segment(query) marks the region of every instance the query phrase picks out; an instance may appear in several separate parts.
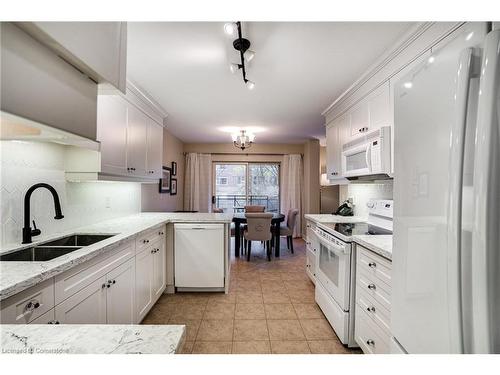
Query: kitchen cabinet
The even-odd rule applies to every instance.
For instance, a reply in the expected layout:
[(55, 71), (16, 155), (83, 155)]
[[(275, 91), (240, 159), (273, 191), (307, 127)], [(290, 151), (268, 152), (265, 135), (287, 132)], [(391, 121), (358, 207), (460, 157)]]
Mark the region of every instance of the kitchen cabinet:
[(166, 249), (164, 235), (160, 239), (156, 241), (153, 247), (154, 252), (153, 253), (153, 293), (152, 293), (155, 300), (160, 297), (164, 290), (166, 285)]
[(327, 127), (327, 144), (326, 148), (327, 162), (327, 176), (330, 181), (339, 180), (343, 179), (341, 171), (342, 169), (342, 146), (346, 138), (345, 135), (350, 128), (349, 116), (343, 115), (331, 122)]
[(368, 131), (369, 127), (369, 106), (367, 100), (362, 100), (357, 104), (350, 110), (346, 116), (350, 118), (350, 137), (355, 137), (359, 135)]
[(317, 240), (314, 232), (316, 225), (315, 223), (309, 220), (306, 220), (306, 273), (314, 284), (316, 283), (316, 278), (317, 260), (319, 244)]
[(55, 310), (53, 307), (52, 309), (48, 311), (39, 317), (30, 322), (29, 324), (56, 324), (55, 315)]
[(107, 324), (134, 324), (136, 320), (135, 315), (135, 262), (134, 258), (129, 260), (112, 271), (108, 273), (107, 278), (106, 303), (106, 307)]
[(152, 250), (148, 247), (136, 255), (136, 304), (137, 320), (141, 321), (145, 316), (153, 304), (153, 274), (152, 272), (154, 263)]
[(358, 344), (365, 353), (389, 354), (391, 334), (390, 329), (391, 297), (391, 283), (392, 265), (390, 261), (359, 245), (356, 245), (357, 254), (356, 265), (356, 297), (355, 318), (355, 339)]
[(106, 277), (100, 277), (55, 307), (55, 320), (62, 324), (106, 324)]
[(97, 126), (97, 135), (101, 145), (101, 172), (110, 174), (127, 175), (127, 120), (128, 112), (127, 103), (118, 96), (114, 95), (98, 95)]
[[(1, 75), (0, 80), (1, 111), (29, 120), (96, 141), (97, 84), (68, 63), (51, 50), (14, 24), (3, 21), (0, 26), (1, 33), (0, 56)], [(34, 129), (33, 138), (44, 135), (42, 131)]]
[(147, 138), (147, 166), (146, 168), (148, 177), (152, 177), (158, 179), (162, 177), (163, 143), (163, 128), (150, 119), (148, 123)]
[(149, 120), (147, 115), (143, 113), (140, 109), (129, 103), (128, 108), (127, 135), (127, 171), (131, 174), (135, 176), (143, 177), (147, 175), (146, 170), (147, 146), (147, 142), (148, 124)]
[(48, 47), (91, 77), (97, 82), (108, 82), (118, 89), (125, 93), (126, 82), (127, 22), (24, 22), (19, 24), (22, 28)]

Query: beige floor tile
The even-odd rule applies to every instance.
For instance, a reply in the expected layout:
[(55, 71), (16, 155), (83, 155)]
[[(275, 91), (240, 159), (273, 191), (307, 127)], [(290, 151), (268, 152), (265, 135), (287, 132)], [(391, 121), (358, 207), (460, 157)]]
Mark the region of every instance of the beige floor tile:
[(300, 280), (307, 280), (308, 277), (305, 273), (305, 271), (301, 272), (281, 272), (281, 277), (283, 281)]
[(313, 303), (307, 304), (298, 303), (293, 305), (299, 319), (323, 319), (325, 318), (321, 310), (317, 304)]
[(269, 335), (266, 320), (260, 319), (262, 320), (253, 319), (255, 320), (234, 320), (234, 341), (242, 341), (265, 340), (269, 340)]
[(265, 281), (261, 281), (261, 287), (263, 292), (279, 292), (286, 293), (286, 289), (284, 283), (280, 280), (263, 280)]
[(194, 320), (178, 318), (173, 318), (168, 321), (168, 324), (177, 324), (186, 325), (186, 341), (195, 341), (201, 322), (201, 320)]
[(259, 277), (261, 282), (270, 281), (282, 281), (280, 272), (277, 270), (273, 270), (271, 271), (266, 271), (259, 274)]
[(309, 354), (310, 352), (309, 347), (307, 341), (285, 341), (279, 340), (281, 341), (271, 341), (271, 349), (273, 354)]
[(315, 303), (315, 298), (314, 291), (300, 290), (296, 290), (292, 291), (288, 291), (288, 294), (292, 303)]
[(231, 354), (232, 350), (232, 341), (216, 341), (212, 342), (206, 341), (207, 342), (200, 341), (196, 341), (194, 344), (192, 354)]
[(308, 341), (309, 346), (312, 354), (358, 354), (362, 352), (358, 349), (349, 349), (342, 345), (338, 339), (331, 340), (312, 340)]
[(276, 292), (266, 291), (264, 292), (263, 293), (263, 297), (264, 303), (268, 304), (275, 303), (290, 303), (290, 299), (287, 293), (285, 292)]
[(270, 338), (272, 340), (305, 340), (304, 334), (300, 324), (298, 320), (267, 320)]
[(227, 303), (215, 303), (213, 304), (208, 304), (203, 315), (203, 319), (208, 320), (225, 320), (229, 319), (230, 320), (234, 319), (235, 305)]
[(336, 336), (327, 320), (325, 319), (304, 319), (299, 321), (301, 325), (305, 335), (308, 340), (312, 340), (329, 339), (336, 338)]
[(243, 291), (261, 291), (261, 286), (260, 281), (257, 276), (257, 280), (246, 280), (238, 280), (235, 289), (236, 292)]
[(141, 324), (150, 325), (158, 324), (159, 325), (163, 324), (167, 324), (170, 319), (171, 319), (172, 313), (166, 313), (161, 311), (154, 306), (142, 321)]
[(241, 291), (236, 293), (236, 302), (237, 304), (244, 303), (263, 303), (262, 292), (258, 291)]
[(199, 304), (197, 303), (193, 304), (189, 303), (183, 304), (175, 305), (175, 309), (172, 314), (172, 318), (193, 319), (202, 319), (206, 306), (205, 304)]
[(182, 346), (178, 352), (178, 354), (191, 354), (193, 349), (194, 341), (185, 341)]
[(288, 291), (299, 291), (303, 290), (308, 291), (314, 291), (314, 284), (309, 280), (286, 280), (288, 281), (284, 281), (285, 286)]
[(235, 319), (264, 319), (266, 318), (264, 306), (263, 304), (242, 303), (240, 304), (236, 304), (235, 315)]
[(198, 332), (197, 336), (196, 341), (233, 341), (234, 320), (202, 320)]
[(222, 293), (218, 293), (216, 294), (210, 295), (209, 298), (207, 306), (211, 304), (226, 303), (233, 303), (233, 305), (236, 301), (236, 293), (227, 293), (229, 294)]
[(292, 319), (298, 319), (292, 304), (288, 303), (289, 304), (265, 304), (266, 319), (270, 320), (274, 320), (279, 319), (277, 320)]
[(271, 354), (270, 346), (270, 342), (266, 340), (267, 341), (233, 341), (233, 347), (232, 354)]

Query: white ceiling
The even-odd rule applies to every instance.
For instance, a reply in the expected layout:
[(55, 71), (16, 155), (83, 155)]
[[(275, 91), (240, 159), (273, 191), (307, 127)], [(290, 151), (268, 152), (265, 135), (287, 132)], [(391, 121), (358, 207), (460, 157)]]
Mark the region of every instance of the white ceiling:
[(244, 84), (240, 72), (232, 76), (229, 70), (229, 62), (239, 62), (239, 53), (232, 46), (233, 38), (223, 32), (224, 23), (210, 22), (161, 22), (155, 23), (129, 22), (128, 27), (128, 76), (157, 100), (169, 113), (167, 128), (184, 142), (229, 142), (230, 135), (221, 131), (228, 127), (258, 127), (262, 132), (256, 133), (256, 143), (298, 143), (310, 138), (324, 138), (322, 111), (351, 84), (388, 48), (410, 27), (411, 23), (349, 23), (331, 22), (327, 23), (261, 22), (243, 23), (243, 36), (249, 39), (256, 56), (247, 66), (247, 78), (257, 83), (255, 89), (250, 92)]

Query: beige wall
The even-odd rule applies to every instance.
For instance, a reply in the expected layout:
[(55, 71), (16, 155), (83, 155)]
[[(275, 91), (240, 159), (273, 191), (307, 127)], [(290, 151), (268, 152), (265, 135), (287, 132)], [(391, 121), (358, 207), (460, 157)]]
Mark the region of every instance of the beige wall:
[[(303, 208), (303, 214), (312, 213), (320, 213), (320, 146), (318, 140), (309, 140), (304, 145), (304, 157), (303, 161), (304, 165), (304, 185)], [(302, 230), (305, 234), (305, 220), (302, 220)]]
[(183, 209), (184, 172), (184, 143), (164, 129), (163, 134), (163, 165), (170, 167), (173, 161), (177, 162), (177, 175), (172, 178), (177, 178), (177, 195), (170, 195), (169, 193), (161, 194), (158, 191), (158, 183), (152, 184), (142, 184), (142, 211), (154, 211), (169, 212)]

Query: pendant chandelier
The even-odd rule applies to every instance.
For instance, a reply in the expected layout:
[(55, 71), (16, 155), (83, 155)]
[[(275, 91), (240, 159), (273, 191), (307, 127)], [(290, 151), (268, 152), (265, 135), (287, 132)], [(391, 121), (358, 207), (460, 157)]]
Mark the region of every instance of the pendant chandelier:
[(251, 147), (255, 139), (255, 135), (252, 133), (248, 132), (245, 130), (240, 130), (240, 133), (233, 134), (232, 137), (233, 142), (234, 146), (241, 149), (242, 150), (244, 150)]
[(230, 69), (231, 73), (235, 73), (239, 70), (241, 70), (244, 83), (249, 90), (253, 90), (255, 87), (255, 83), (246, 77), (246, 67), (245, 63), (249, 62), (255, 57), (255, 52), (249, 49), (251, 42), (247, 39), (242, 37), (241, 22), (237, 22), (233, 23), (226, 23), (224, 26), (224, 31), (229, 35), (233, 35), (237, 32), (238, 38), (233, 41), (233, 46), (240, 54), (240, 63), (230, 63)]

